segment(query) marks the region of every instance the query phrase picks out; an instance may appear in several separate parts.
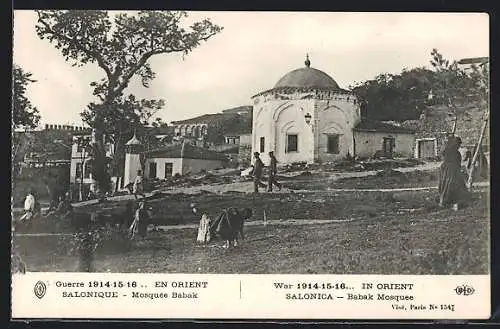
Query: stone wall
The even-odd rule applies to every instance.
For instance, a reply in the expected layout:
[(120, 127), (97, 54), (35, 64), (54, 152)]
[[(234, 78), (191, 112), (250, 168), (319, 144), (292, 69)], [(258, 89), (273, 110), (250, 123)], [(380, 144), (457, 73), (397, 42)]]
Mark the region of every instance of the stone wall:
[(239, 165), (245, 167), (251, 163), (252, 157), (252, 135), (250, 134), (240, 135), (240, 140), (238, 154), (238, 159)]

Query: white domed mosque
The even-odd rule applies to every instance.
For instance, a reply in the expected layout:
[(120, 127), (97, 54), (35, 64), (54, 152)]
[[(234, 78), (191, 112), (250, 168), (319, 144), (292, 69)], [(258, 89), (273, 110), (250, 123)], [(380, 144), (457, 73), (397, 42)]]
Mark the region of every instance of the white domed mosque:
[[(399, 145), (399, 151), (412, 155), (414, 139), (413, 132), (400, 127), (373, 121), (362, 120), (360, 101), (356, 95), (340, 88), (336, 81), (323, 71), (311, 67), (310, 56), (306, 56), (305, 67), (293, 70), (282, 77), (273, 88), (262, 92), (252, 97), (253, 105), (252, 152), (259, 152), (264, 162), (269, 161), (268, 152), (273, 151), (278, 160), (282, 164), (297, 162), (327, 162), (339, 160), (349, 155), (372, 156), (378, 149), (393, 153)], [(396, 138), (401, 143), (395, 143)]]

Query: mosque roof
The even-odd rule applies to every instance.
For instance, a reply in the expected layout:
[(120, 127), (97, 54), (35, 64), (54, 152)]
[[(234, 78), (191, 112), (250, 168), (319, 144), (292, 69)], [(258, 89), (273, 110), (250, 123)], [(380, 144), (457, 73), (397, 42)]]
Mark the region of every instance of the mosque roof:
[(310, 67), (309, 57), (307, 55), (305, 63), (305, 67), (293, 70), (284, 75), (276, 84), (273, 88), (294, 87), (300, 88), (309, 87), (314, 87), (324, 89), (339, 89), (337, 82), (331, 77), (323, 71)]
[[(334, 90), (343, 91), (332, 77), (320, 70), (310, 67), (311, 63), (307, 55), (304, 67), (293, 70), (284, 75), (275, 85), (272, 90), (286, 90), (290, 89), (311, 90), (318, 89), (321, 90)], [(265, 91), (256, 95), (256, 96), (266, 92)]]

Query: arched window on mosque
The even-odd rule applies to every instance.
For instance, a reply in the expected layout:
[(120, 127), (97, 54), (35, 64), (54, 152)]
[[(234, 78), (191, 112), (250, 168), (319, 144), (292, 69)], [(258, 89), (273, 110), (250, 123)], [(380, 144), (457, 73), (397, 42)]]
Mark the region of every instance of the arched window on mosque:
[(201, 135), (206, 135), (207, 133), (207, 128), (204, 124), (201, 129)]
[(189, 133), (189, 128), (188, 130), (189, 126), (186, 126), (184, 130), (184, 134), (182, 135), (187, 136)]

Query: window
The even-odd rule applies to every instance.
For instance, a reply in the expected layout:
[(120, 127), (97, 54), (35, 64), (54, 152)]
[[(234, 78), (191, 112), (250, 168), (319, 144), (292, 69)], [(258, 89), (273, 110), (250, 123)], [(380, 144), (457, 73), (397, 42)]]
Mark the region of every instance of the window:
[(75, 173), (76, 178), (77, 178), (81, 179), (82, 175), (82, 163), (77, 163), (76, 166), (76, 175)]
[(286, 152), (297, 152), (298, 150), (298, 135), (296, 134), (289, 134), (291, 135), (287, 135), (287, 143)]
[(149, 164), (149, 178), (151, 178), (153, 179), (157, 177), (157, 164), (154, 162), (153, 162)]
[(339, 154), (339, 135), (335, 134), (331, 134), (333, 135), (327, 135), (327, 153), (335, 154)]
[(173, 171), (173, 163), (165, 163), (165, 178), (170, 177), (172, 177)]
[(260, 137), (260, 153), (266, 152), (265, 151), (265, 137)]
[(86, 162), (85, 165), (84, 178), (89, 179), (87, 178), (91, 178), (92, 168), (92, 164), (90, 162)]
[(392, 153), (394, 152), (395, 146), (395, 138), (391, 136), (387, 137), (385, 137), (383, 138), (383, 142), (382, 149), (385, 156), (392, 157)]

